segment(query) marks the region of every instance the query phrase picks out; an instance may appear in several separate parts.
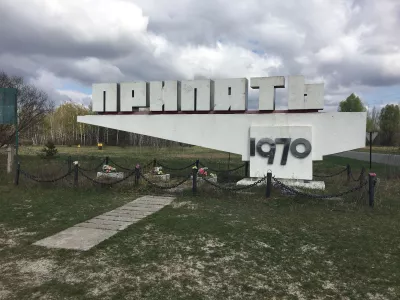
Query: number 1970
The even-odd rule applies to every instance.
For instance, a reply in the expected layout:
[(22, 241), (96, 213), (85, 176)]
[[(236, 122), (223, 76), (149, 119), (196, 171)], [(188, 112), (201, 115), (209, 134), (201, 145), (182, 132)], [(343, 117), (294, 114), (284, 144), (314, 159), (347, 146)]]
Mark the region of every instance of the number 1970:
[[(264, 138), (259, 140), (256, 145), (254, 138), (250, 138), (250, 156), (255, 156), (256, 150), (258, 154), (263, 157), (268, 158), (268, 164), (273, 164), (275, 156), (276, 148), (276, 144), (283, 144), (284, 146), (280, 164), (282, 165), (286, 165), (289, 149), (293, 156), (301, 159), (307, 157), (311, 152), (312, 147), (309, 141), (303, 138), (299, 138), (291, 142), (291, 138), (276, 138), (275, 141), (269, 138)], [(301, 144), (305, 146), (305, 152), (298, 152), (296, 147)], [(262, 148), (263, 145), (269, 145), (270, 148), (269, 151), (264, 151)]]

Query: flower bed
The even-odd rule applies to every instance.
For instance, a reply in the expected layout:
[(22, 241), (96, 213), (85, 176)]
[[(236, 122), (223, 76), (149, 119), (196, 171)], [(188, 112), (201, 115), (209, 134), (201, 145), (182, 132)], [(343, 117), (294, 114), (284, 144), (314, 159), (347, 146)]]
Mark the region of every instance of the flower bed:
[[(209, 172), (207, 167), (202, 167), (204, 168), (200, 168), (197, 173), (197, 182), (200, 183), (204, 183), (204, 178), (205, 178), (209, 181), (217, 183), (217, 175), (213, 173)], [(193, 169), (196, 169), (196, 166), (194, 166)], [(193, 176), (190, 177), (193, 179)]]
[(101, 172), (97, 172), (97, 178), (105, 178), (120, 179), (124, 178), (124, 172), (117, 172), (116, 168), (113, 167), (109, 165), (103, 165), (102, 170)]
[(170, 174), (164, 174), (162, 170), (162, 167), (154, 167), (152, 171), (149, 174), (152, 178), (158, 181), (169, 181), (170, 179)]

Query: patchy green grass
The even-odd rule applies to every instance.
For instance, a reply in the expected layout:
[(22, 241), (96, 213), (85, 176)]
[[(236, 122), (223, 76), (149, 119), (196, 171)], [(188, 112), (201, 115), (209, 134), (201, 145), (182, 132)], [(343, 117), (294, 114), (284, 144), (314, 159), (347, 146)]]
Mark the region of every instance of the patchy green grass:
[[(392, 154), (396, 154), (400, 155), (400, 147), (396, 146), (372, 146), (372, 153)], [(366, 147), (357, 149), (356, 151), (365, 152), (369, 152), (371, 147), (367, 146)]]
[[(86, 252), (50, 249), (31, 245), (36, 241), (119, 206), (141, 195), (156, 192), (144, 186), (135, 186), (104, 188), (85, 186), (75, 189), (66, 185), (32, 185), (23, 181), (18, 188), (10, 184), (12, 179), (3, 174), (0, 180), (0, 299), (398, 299), (400, 295), (400, 237), (398, 233), (400, 188), (399, 181), (383, 175), (377, 187), (377, 202), (373, 210), (359, 203), (365, 203), (365, 193), (356, 192), (339, 200), (320, 200), (284, 196), (275, 188), (270, 199), (264, 198), (264, 188), (256, 188), (250, 193), (228, 193), (201, 186), (194, 197), (189, 189), (178, 194), (175, 201), (169, 206), (135, 224)], [(349, 162), (355, 174), (359, 174), (363, 162), (336, 157), (329, 157), (315, 164), (315, 174), (330, 174), (343, 169)], [(186, 150), (183, 157), (179, 149), (161, 156), (169, 166), (181, 166), (207, 151), (200, 149)], [(121, 161), (141, 161), (160, 157), (149, 149), (146, 154), (133, 156), (136, 149), (126, 149), (101, 152), (101, 156), (117, 157)], [(20, 158), (30, 169), (38, 171), (38, 164), (48, 169), (50, 164), (56, 167), (58, 160), (44, 161), (29, 153)], [(343, 190), (355, 185), (347, 182), (346, 174), (326, 180), (328, 193)], [(210, 165), (225, 165), (228, 156), (224, 153), (208, 152), (205, 157)], [(99, 155), (94, 152), (86, 156), (99, 161)], [(376, 165), (378, 175), (383, 172), (384, 166)], [(232, 156), (232, 164), (240, 164), (240, 159)], [(59, 161), (68, 153), (61, 151)]]

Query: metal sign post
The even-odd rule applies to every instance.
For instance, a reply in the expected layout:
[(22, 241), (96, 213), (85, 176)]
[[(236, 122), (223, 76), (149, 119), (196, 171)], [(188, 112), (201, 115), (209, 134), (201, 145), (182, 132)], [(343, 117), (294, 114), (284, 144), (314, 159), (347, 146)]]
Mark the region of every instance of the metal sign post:
[(17, 89), (13, 88), (0, 88), (0, 124), (9, 125), (15, 125), (15, 148), (16, 150), (15, 161), (18, 161), (18, 143), (19, 145), (18, 137), (19, 139), (18, 130), (17, 104)]
[(369, 168), (371, 171), (372, 165), (372, 143), (377, 136), (378, 134), (378, 132), (374, 132), (370, 131), (371, 132), (367, 132), (366, 137), (369, 142), (370, 146), (370, 159)]

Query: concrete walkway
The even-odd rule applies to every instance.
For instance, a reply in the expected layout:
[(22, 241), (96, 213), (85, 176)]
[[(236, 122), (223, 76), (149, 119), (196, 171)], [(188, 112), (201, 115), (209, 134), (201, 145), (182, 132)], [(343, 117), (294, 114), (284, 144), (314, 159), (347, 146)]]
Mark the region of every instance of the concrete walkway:
[[(396, 166), (400, 166), (400, 155), (372, 153), (372, 162)], [(368, 161), (369, 163), (369, 152), (368, 152), (347, 151), (347, 152), (338, 153), (333, 155), (334, 156), (344, 157), (364, 161)]]
[(47, 238), (35, 242), (34, 245), (42, 246), (50, 248), (58, 248), (80, 250), (84, 251), (88, 250), (122, 230), (168, 205), (175, 199), (172, 197), (145, 196), (137, 199), (109, 212), (103, 214), (67, 229)]

